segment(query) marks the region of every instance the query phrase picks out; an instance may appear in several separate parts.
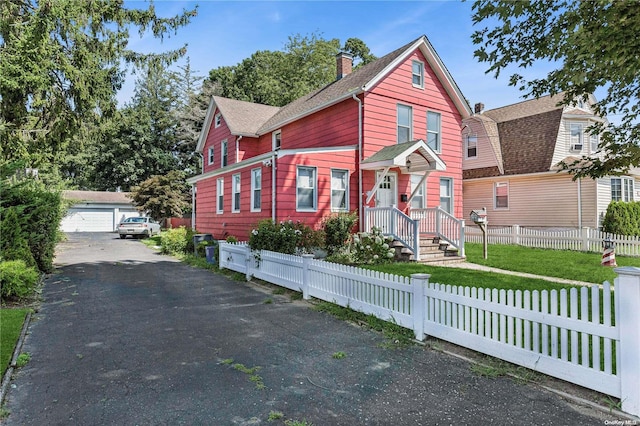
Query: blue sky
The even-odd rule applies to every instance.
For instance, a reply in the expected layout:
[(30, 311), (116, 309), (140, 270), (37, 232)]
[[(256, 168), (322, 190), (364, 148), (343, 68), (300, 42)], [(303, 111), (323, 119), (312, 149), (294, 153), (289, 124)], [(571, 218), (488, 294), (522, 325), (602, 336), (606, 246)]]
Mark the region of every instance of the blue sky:
[[(187, 44), (192, 68), (205, 77), (211, 69), (227, 65), (235, 65), (258, 50), (282, 50), (289, 36), (296, 34), (308, 35), (315, 32), (327, 39), (338, 38), (343, 44), (349, 37), (356, 37), (365, 42), (374, 55), (380, 57), (425, 34), (440, 56), (472, 107), (476, 102), (482, 102), (489, 109), (522, 101), (521, 94), (516, 88), (508, 87), (508, 72), (496, 79), (485, 72), (487, 65), (478, 63), (473, 54), (475, 47), (470, 40), (474, 29), (471, 19), (472, 1), (331, 1), (216, 1), (210, 0), (192, 1), (162, 0), (155, 2), (157, 15), (170, 16), (199, 4), (198, 14), (189, 25), (180, 29), (162, 42), (148, 35), (141, 37), (132, 32), (129, 47), (140, 52), (157, 52), (174, 48)], [(132, 94), (135, 77), (130, 76), (119, 96), (120, 105), (128, 101)], [(146, 1), (134, 0), (125, 2), (126, 7), (146, 8)], [(525, 72), (526, 76), (543, 76), (547, 72), (540, 67)], [(186, 63), (182, 59), (178, 64)]]

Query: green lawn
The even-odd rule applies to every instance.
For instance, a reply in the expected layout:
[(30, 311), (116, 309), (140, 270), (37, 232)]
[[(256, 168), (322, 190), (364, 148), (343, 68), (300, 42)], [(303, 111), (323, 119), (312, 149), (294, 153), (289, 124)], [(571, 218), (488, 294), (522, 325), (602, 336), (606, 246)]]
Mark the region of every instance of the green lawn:
[(28, 310), (26, 309), (0, 309), (0, 322), (1, 326), (0, 335), (0, 369), (3, 376), (10, 363), (16, 343), (20, 335)]
[[(489, 244), (488, 249), (488, 259), (482, 259), (482, 244), (476, 244), (466, 243), (465, 250), (468, 262), (509, 270), (553, 277), (596, 283), (600, 284), (605, 281), (613, 282), (616, 274), (611, 267), (605, 267), (601, 265), (602, 254), (573, 251), (531, 248), (512, 245), (499, 245)], [(640, 267), (640, 258), (616, 256), (617, 266), (631, 266)]]

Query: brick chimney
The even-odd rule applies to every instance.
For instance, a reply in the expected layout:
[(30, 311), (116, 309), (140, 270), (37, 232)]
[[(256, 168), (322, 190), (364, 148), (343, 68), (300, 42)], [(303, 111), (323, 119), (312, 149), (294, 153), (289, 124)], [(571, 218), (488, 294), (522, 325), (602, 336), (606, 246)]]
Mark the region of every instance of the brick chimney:
[(337, 81), (344, 77), (348, 75), (352, 72), (353, 58), (351, 54), (344, 52), (340, 52), (336, 55), (337, 75)]
[(480, 114), (483, 112), (485, 105), (482, 103), (476, 103), (474, 108), (474, 112), (478, 114)]

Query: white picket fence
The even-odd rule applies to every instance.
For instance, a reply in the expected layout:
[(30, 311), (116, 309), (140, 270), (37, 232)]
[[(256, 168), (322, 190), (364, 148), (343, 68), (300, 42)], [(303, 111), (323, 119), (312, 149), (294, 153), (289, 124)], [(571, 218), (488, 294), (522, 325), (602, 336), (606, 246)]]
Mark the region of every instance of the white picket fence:
[(484, 289), (429, 283), (429, 274), (414, 274), (409, 278), (316, 260), (310, 255), (294, 256), (265, 251), (253, 253), (246, 244), (232, 244), (220, 242), (219, 266), (245, 274), (248, 280), (252, 276), (302, 293), (305, 300), (313, 297), (376, 316), (414, 331), (417, 340), (432, 336), (619, 398), (624, 411), (640, 416), (640, 274), (640, 268), (618, 268), (614, 291), (609, 283), (567, 290), (535, 291)]
[[(553, 231), (522, 227), (518, 225), (511, 226), (489, 226), (487, 230), (488, 244), (496, 244), (519, 245), (528, 247), (595, 252), (601, 252), (603, 248), (603, 242), (605, 238), (610, 238), (615, 244), (616, 254), (632, 256), (640, 256), (640, 239), (637, 237), (612, 234), (605, 233), (599, 230), (585, 227), (580, 229), (573, 229)], [(478, 226), (467, 226), (465, 230), (465, 238), (467, 242), (482, 243), (482, 232)]]

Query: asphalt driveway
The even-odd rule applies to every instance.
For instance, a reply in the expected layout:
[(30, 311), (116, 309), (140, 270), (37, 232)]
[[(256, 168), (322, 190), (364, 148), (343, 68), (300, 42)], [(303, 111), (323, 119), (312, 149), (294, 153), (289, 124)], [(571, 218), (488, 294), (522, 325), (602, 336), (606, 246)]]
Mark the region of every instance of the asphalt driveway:
[[(10, 412), (6, 425), (113, 425), (198, 424), (215, 425), (284, 424), (284, 420), (304, 420), (315, 425), (432, 425), (447, 424), (546, 425), (602, 425), (608, 417), (595, 410), (571, 404), (554, 393), (504, 377), (489, 378), (473, 373), (468, 362), (420, 345), (402, 349), (385, 348), (383, 336), (316, 311), (306, 301), (293, 302), (260, 286), (231, 280), (222, 275), (190, 267), (159, 254), (133, 239), (120, 240), (116, 234), (70, 234), (68, 240), (60, 245), (56, 259), (58, 270), (46, 279), (41, 309), (34, 316), (22, 351), (31, 353), (31, 362), (15, 374), (5, 405)], [(270, 413), (283, 413), (280, 419), (269, 420)], [(337, 352), (344, 352), (345, 358), (332, 357)]]

